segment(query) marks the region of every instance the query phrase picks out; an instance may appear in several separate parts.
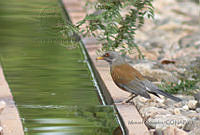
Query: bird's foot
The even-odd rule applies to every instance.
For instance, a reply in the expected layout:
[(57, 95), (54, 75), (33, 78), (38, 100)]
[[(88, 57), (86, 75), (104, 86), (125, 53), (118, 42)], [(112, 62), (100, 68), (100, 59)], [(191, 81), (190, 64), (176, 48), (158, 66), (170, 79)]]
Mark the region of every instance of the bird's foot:
[(128, 99), (127, 99), (122, 102), (128, 103), (134, 98), (138, 95), (132, 94), (131, 94)]
[(117, 103), (115, 103), (116, 105), (119, 104), (132, 104), (130, 101), (138, 95), (131, 94), (129, 97), (129, 98)]
[(119, 105), (127, 105), (132, 104), (130, 102), (126, 102), (126, 100), (122, 101), (114, 104)]
[(122, 105), (123, 104), (131, 103), (129, 102), (133, 99), (131, 98), (127, 99), (126, 99), (122, 101)]
[(128, 99), (126, 99), (121, 102), (117, 103), (118, 104), (131, 104), (130, 101), (138, 95), (131, 94)]

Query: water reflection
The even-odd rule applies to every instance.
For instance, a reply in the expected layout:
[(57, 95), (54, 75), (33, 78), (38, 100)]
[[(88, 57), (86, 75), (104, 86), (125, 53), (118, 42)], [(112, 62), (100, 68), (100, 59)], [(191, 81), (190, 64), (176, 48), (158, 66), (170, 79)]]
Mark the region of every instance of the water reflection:
[[(114, 115), (113, 116), (113, 111), (111, 107), (107, 106), (72, 106), (50, 107), (39, 108), (33, 107), (31, 109), (24, 106), (19, 106), (19, 108), (27, 112), (22, 114), (23, 118), (24, 117), (25, 131), (28, 133), (43, 133), (41, 134), (48, 133), (63, 133), (68, 134), (68, 133), (80, 135), (84, 134), (99, 135), (111, 134), (114, 129), (116, 126), (116, 119)], [(39, 114), (37, 113), (40, 112)]]

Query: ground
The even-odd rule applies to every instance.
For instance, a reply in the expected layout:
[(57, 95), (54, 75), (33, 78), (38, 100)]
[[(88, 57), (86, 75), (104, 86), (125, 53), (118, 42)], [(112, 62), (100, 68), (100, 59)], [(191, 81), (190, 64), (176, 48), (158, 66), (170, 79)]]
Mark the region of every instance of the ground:
[[(198, 105), (200, 97), (199, 95), (200, 81), (199, 75), (200, 63), (200, 14), (199, 16), (200, 7), (197, 2), (190, 0), (167, 0), (163, 1), (159, 0), (155, 0), (153, 4), (155, 9), (155, 16), (154, 20), (146, 19), (144, 26), (136, 32), (136, 41), (142, 52), (145, 57), (145, 60), (138, 60), (138, 54), (136, 50), (133, 51), (136, 53), (129, 55), (132, 59), (127, 58), (127, 61), (131, 63), (133, 67), (135, 67), (152, 81), (168, 92), (173, 93), (177, 93), (179, 97), (183, 99), (184, 102), (176, 103), (168, 99), (160, 99), (153, 97), (153, 102), (148, 102), (147, 100), (140, 97), (135, 98), (133, 101), (145, 121), (147, 126), (155, 132), (166, 134), (172, 132), (176, 126), (181, 134), (200, 134), (199, 131), (200, 109)], [(169, 121), (174, 122), (176, 123), (168, 123)]]

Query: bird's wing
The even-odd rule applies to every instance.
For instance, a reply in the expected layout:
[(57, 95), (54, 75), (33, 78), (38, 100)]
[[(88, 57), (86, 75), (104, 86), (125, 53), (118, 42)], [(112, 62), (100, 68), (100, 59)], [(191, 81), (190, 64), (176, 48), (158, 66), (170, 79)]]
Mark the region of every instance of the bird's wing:
[(152, 92), (156, 92), (156, 89), (160, 89), (158, 87), (148, 80), (143, 80), (142, 82), (145, 86), (146, 88), (147, 86), (148, 91)]
[(122, 84), (118, 83), (117, 85), (126, 90), (129, 92), (134, 93), (134, 94), (142, 96), (146, 98), (150, 99), (150, 97), (146, 88), (142, 83), (143, 82), (136, 80), (131, 81), (130, 83), (126, 84)]
[(144, 77), (135, 69), (128, 64), (123, 64), (119, 66), (116, 66), (112, 67), (111, 71), (111, 75), (116, 85), (125, 90), (135, 94), (138, 95), (140, 95), (146, 98), (150, 98), (149, 93), (148, 95), (147, 90), (144, 84), (143, 83)]

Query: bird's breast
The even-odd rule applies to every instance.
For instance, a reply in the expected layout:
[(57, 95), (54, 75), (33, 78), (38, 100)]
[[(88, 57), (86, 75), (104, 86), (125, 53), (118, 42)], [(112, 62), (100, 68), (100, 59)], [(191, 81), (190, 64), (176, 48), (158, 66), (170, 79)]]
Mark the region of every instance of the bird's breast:
[(112, 67), (111, 74), (112, 77), (114, 82), (116, 83), (125, 84), (129, 83), (129, 82), (135, 78), (134, 74), (130, 73), (130, 67), (125, 65), (119, 65), (121, 66), (116, 66)]

